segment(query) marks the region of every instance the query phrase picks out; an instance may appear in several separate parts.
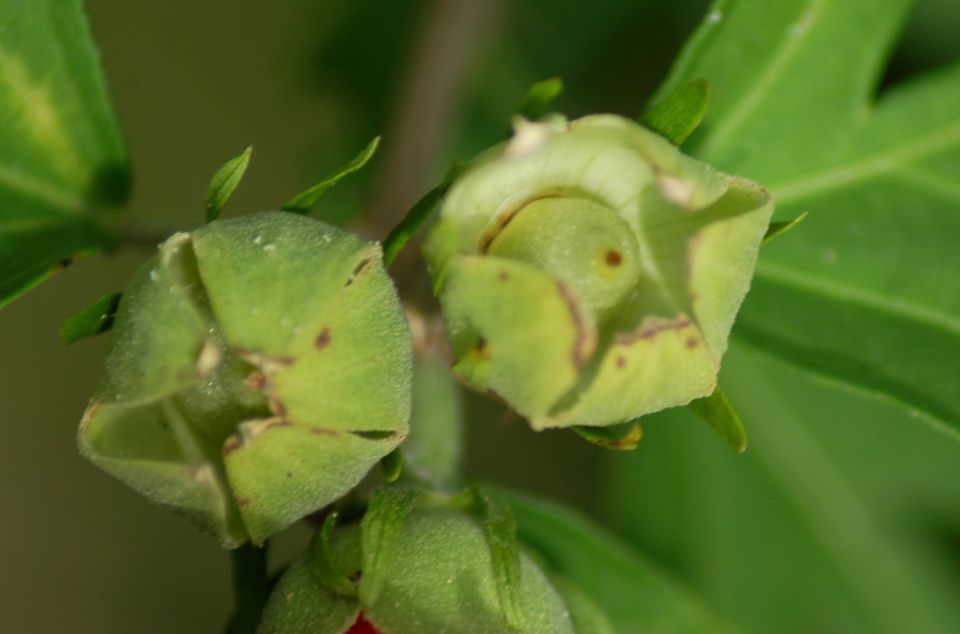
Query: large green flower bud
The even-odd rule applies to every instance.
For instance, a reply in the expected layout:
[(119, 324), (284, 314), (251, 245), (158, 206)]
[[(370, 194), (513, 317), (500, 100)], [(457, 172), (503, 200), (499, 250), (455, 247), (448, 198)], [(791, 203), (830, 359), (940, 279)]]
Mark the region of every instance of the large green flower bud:
[(592, 600), (568, 583), (554, 583), (549, 572), (530, 556), (520, 551), (514, 574), (510, 576), (509, 595), (498, 578), (497, 555), (489, 534), (480, 520), (469, 513), (440, 503), (403, 509), (403, 503), (391, 505), (379, 518), (364, 517), (362, 521), (319, 533), (307, 555), (293, 564), (279, 581), (264, 612), (258, 634), (332, 634), (380, 632), (394, 634), (456, 633), (461, 634), (606, 634), (612, 631), (606, 618)]
[(481, 155), (448, 192), (424, 249), (440, 300), (456, 362), (454, 369), (468, 384), (498, 395), (529, 419), (535, 428), (614, 424), (711, 394), (734, 318), (750, 284), (758, 250), (773, 209), (768, 193), (755, 183), (723, 174), (685, 155), (664, 138), (625, 118), (596, 114), (569, 123), (559, 116), (542, 123), (521, 122), (512, 140)]
[(391, 281), (382, 268), (380, 248), (323, 223), (293, 214), (270, 212), (237, 219), (217, 221), (191, 233), (176, 233), (136, 274), (119, 307), (103, 380), (81, 423), (78, 442), (84, 456), (151, 499), (179, 510), (229, 547), (249, 539), (258, 543), (275, 531), (342, 496), (406, 436), (410, 406), (411, 348), (409, 332)]

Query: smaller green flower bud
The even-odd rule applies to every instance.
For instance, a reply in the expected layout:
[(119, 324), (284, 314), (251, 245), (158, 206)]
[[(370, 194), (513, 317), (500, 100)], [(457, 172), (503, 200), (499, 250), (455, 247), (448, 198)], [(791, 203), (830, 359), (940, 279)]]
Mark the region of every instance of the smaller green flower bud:
[[(428, 632), (475, 632), (479, 634), (611, 633), (607, 619), (590, 599), (566, 583), (556, 586), (548, 571), (527, 554), (520, 551), (516, 573), (510, 575), (509, 595), (505, 596), (498, 575), (498, 557), (490, 531), (478, 517), (453, 505), (455, 498), (432, 498), (426, 493), (427, 500), (410, 498), (385, 502), (389, 507), (374, 520), (369, 510), (361, 522), (330, 529), (330, 522), (318, 535), (306, 556), (292, 565), (278, 583), (265, 610), (258, 634), (337, 634), (367, 632), (398, 634), (422, 634)], [(510, 619), (510, 608), (520, 619)], [(512, 602), (511, 608), (504, 607), (504, 600)]]
[(613, 425), (712, 394), (734, 318), (750, 284), (758, 252), (773, 209), (768, 193), (756, 183), (724, 174), (683, 154), (667, 140), (629, 120), (614, 115), (596, 115), (570, 122), (556, 116), (542, 123), (519, 122), (513, 139), (479, 156), (448, 192), (424, 248), (455, 358), (454, 370), (469, 385), (498, 395), (531, 421), (534, 428)]
[(270, 212), (236, 219), (215, 221), (193, 232), (176, 234), (136, 273), (118, 308), (104, 377), (79, 427), (79, 447), (87, 458), (149, 498), (180, 511), (227, 546), (262, 541), (272, 533), (341, 497), (406, 436), (410, 411), (411, 337), (392, 283), (382, 268), (380, 248), (318, 221), (290, 213)]

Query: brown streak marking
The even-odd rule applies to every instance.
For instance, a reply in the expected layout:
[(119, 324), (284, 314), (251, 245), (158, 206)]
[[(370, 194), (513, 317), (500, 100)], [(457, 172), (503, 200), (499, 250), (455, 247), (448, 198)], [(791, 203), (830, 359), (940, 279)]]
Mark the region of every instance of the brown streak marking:
[(680, 330), (689, 326), (691, 321), (685, 319), (678, 321), (657, 323), (630, 334), (617, 336), (616, 342), (623, 344), (629, 344), (639, 340), (652, 338), (660, 332), (674, 330)]
[(626, 358), (622, 355), (618, 355), (616, 358), (616, 366), (619, 370), (620, 369), (624, 368), (626, 364)]
[(222, 455), (225, 456), (242, 447), (243, 443), (241, 439), (235, 435), (232, 435), (225, 440), (222, 450)]
[(250, 505), (251, 501), (248, 497), (236, 497), (236, 503), (240, 509), (246, 508)]
[(573, 319), (577, 334), (574, 344), (572, 360), (575, 368), (581, 369), (586, 361), (585, 356), (585, 351), (587, 340), (587, 332), (575, 298), (564, 283), (558, 281), (557, 286), (560, 294), (567, 306)]
[(319, 427), (312, 426), (307, 430), (312, 434), (324, 436), (333, 436), (337, 435), (335, 431)]
[(283, 402), (276, 398), (271, 398), (268, 404), (271, 411), (277, 416), (281, 418), (286, 418), (287, 411), (285, 406)]
[(501, 270), (498, 275), (498, 279), (503, 282), (505, 282), (509, 280), (509, 273), (505, 270)]
[(691, 336), (686, 340), (685, 345), (687, 349), (694, 349), (699, 345), (699, 340), (695, 336)]
[(266, 423), (263, 427), (262, 432), (272, 428), (290, 426), (291, 424), (290, 422), (284, 419), (276, 419)]
[(318, 350), (322, 350), (330, 344), (331, 340), (331, 333), (329, 327), (324, 327), (316, 338), (314, 343), (314, 347)]
[(506, 227), (513, 218), (527, 206), (536, 201), (544, 199), (561, 197), (560, 192), (546, 192), (524, 200), (520, 202), (512, 208), (500, 214), (496, 220), (494, 227), (486, 231), (481, 237), (478, 243), (478, 253), (482, 255), (487, 253), (492, 243), (496, 238)]
[(372, 259), (371, 257), (366, 257), (360, 261), (351, 273), (346, 282), (344, 286), (350, 286), (354, 281), (370, 263)]

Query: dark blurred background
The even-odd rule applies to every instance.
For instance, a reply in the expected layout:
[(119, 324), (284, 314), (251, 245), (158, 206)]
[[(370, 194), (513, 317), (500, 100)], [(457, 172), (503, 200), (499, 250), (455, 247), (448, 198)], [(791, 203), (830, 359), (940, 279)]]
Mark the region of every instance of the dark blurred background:
[[(464, 159), (502, 138), (510, 114), (532, 81), (562, 75), (567, 87), (556, 108), (572, 116), (598, 111), (638, 114), (708, 3), (652, 0), (401, 0), (394, 1), (88, 0), (87, 4), (137, 174), (130, 223), (149, 235), (200, 223), (208, 178), (222, 162), (253, 143), (253, 163), (226, 214), (274, 208), (352, 156), (374, 135), (384, 134), (382, 150), (369, 169), (334, 188), (317, 215), (381, 239), (414, 199), (433, 185), (454, 158)], [(743, 407), (755, 445), (739, 458), (682, 412), (651, 418), (640, 450), (631, 456), (609, 455), (564, 432), (535, 434), (495, 405), (470, 397), (469, 474), (536, 492), (574, 505), (617, 530), (698, 590), (721, 613), (757, 632), (882, 631), (874, 620), (925, 611), (936, 614), (911, 632), (934, 631), (960, 621), (952, 597), (960, 596), (960, 454), (950, 441), (893, 408), (816, 384), (746, 352), (734, 350), (735, 374), (727, 378)], [(103, 337), (64, 348), (56, 337), (59, 321), (101, 294), (120, 289), (151, 249), (125, 248), (115, 254), (83, 260), (0, 312), (0, 387), (5, 433), (0, 446), (0, 632), (207, 633), (219, 631), (230, 608), (227, 553), (179, 519), (149, 504), (78, 457), (74, 443), (75, 426), (100, 373)], [(953, 0), (924, 0), (893, 57), (886, 83), (959, 57), (960, 4)], [(883, 593), (865, 576), (900, 578), (904, 606), (877, 606), (879, 618), (861, 613)], [(277, 540), (276, 562), (295, 554), (309, 533), (296, 526)]]

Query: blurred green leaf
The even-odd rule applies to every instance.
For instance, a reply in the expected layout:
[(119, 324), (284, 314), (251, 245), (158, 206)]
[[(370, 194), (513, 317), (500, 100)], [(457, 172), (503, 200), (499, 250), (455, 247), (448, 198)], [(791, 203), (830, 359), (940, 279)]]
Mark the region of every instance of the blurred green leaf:
[(679, 58), (659, 95), (668, 95), (689, 79), (703, 77), (711, 81), (715, 94), (702, 126), (689, 140), (693, 153), (729, 172), (755, 179), (771, 190), (779, 212), (788, 219), (806, 208), (811, 214), (797, 235), (764, 251), (753, 289), (742, 311), (736, 332), (742, 340), (811, 372), (904, 404), (960, 439), (960, 383), (957, 379), (960, 338), (960, 286), (956, 281), (960, 258), (955, 242), (960, 230), (960, 192), (955, 179), (960, 170), (960, 64), (891, 88), (875, 100), (873, 95), (886, 57), (912, 3), (908, 0), (792, 0), (773, 4), (734, 0), (716, 3)]
[(696, 415), (710, 424), (731, 447), (739, 453), (746, 450), (748, 443), (747, 435), (739, 416), (726, 396), (718, 387), (710, 396), (692, 401), (687, 407)]
[(702, 634), (737, 631), (709, 612), (701, 602), (608, 532), (586, 519), (557, 505), (520, 494), (499, 489), (490, 489), (490, 493), (510, 505), (518, 522), (520, 541), (542, 557), (548, 566), (571, 581), (601, 608), (614, 625), (617, 632), (641, 632), (653, 634)]
[(681, 145), (697, 128), (705, 115), (709, 103), (711, 87), (710, 82), (702, 79), (696, 79), (683, 84), (666, 97), (652, 106), (639, 119), (640, 123), (660, 134), (676, 145)]
[(299, 194), (285, 204), (282, 208), (285, 211), (304, 214), (309, 212), (326, 191), (335, 185), (343, 178), (363, 168), (373, 156), (379, 145), (381, 137), (377, 136), (365, 146), (363, 150), (348, 163), (342, 166), (332, 175)]
[[(871, 634), (957, 631), (960, 609), (955, 600), (960, 576), (946, 548), (935, 549), (929, 535), (917, 530), (927, 518), (955, 512), (957, 465), (949, 451), (935, 451), (943, 438), (886, 411), (880, 404), (791, 377), (787, 370), (762, 357), (757, 360), (735, 345), (729, 352), (722, 378), (726, 390), (740, 405), (742, 415), (758, 423), (751, 426), (752, 450), (740, 456), (718, 450), (712, 437), (693, 428), (694, 420), (680, 409), (647, 418), (647, 438), (636, 454), (611, 465), (611, 508), (636, 545), (671, 563), (715, 606), (753, 632), (841, 632)], [(929, 455), (936, 465), (920, 478), (916, 472)], [(854, 483), (849, 474), (860, 472), (860, 481)]]
[(546, 112), (551, 103), (563, 92), (563, 80), (559, 77), (553, 77), (539, 82), (532, 85), (517, 108), (515, 114), (530, 120), (540, 119)]
[(206, 203), (206, 219), (209, 223), (218, 217), (223, 206), (239, 184), (248, 166), (252, 151), (252, 146), (248, 146), (240, 155), (229, 160), (218, 169), (212, 178), (209, 186)]
[(31, 288), (57, 270), (59, 264), (71, 257), (100, 250), (115, 241), (116, 205), (126, 200), (129, 180), (125, 151), (108, 96), (98, 57), (79, 0), (0, 0), (0, 217), (0, 306)]
[(74, 315), (64, 320), (60, 327), (59, 334), (64, 344), (69, 345), (81, 339), (93, 336), (109, 330), (112, 326), (122, 294), (118, 291), (103, 296), (95, 302)]

